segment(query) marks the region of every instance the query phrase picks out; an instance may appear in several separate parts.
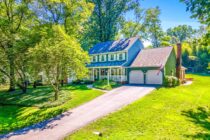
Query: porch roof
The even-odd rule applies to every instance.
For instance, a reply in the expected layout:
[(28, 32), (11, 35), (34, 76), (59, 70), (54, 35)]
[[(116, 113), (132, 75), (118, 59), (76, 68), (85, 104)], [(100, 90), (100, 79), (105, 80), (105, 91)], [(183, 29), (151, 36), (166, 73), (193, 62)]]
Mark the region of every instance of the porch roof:
[(108, 67), (119, 66), (123, 66), (123, 64), (127, 61), (120, 61), (116, 62), (118, 61), (114, 61), (112, 62), (101, 62), (91, 63), (86, 66), (89, 67)]

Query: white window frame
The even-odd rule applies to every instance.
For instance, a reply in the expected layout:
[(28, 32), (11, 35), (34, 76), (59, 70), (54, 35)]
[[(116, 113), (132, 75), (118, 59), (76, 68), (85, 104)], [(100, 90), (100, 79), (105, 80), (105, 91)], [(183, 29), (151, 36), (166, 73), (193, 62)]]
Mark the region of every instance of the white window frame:
[[(117, 54), (109, 54), (108, 57), (109, 57), (109, 61), (115, 61), (116, 55)], [(112, 57), (113, 55), (113, 59), (111, 59)]]
[[(122, 61), (125, 60), (125, 53), (120, 53), (118, 54), (117, 55), (117, 59), (118, 61)], [(122, 59), (120, 59), (120, 55), (122, 55)]]
[(92, 58), (92, 62), (97, 62), (98, 56), (97, 55), (93, 55)]
[[(105, 62), (107, 59), (106, 58), (106, 54), (104, 54), (100, 55), (99, 59), (100, 57), (99, 61), (101, 62)], [(104, 60), (102, 60), (102, 57), (104, 57)]]

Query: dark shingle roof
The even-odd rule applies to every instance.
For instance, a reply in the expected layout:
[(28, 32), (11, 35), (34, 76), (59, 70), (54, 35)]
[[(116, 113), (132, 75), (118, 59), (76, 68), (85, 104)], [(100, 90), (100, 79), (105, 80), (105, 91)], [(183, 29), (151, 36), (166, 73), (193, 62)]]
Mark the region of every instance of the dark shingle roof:
[(139, 37), (134, 37), (127, 39), (123, 39), (115, 41), (110, 41), (99, 43), (94, 46), (89, 50), (89, 54), (94, 54), (103, 53), (112, 52), (125, 50), (125, 49), (130, 47), (138, 38)]
[(127, 61), (122, 61), (116, 62), (118, 61), (115, 61), (111, 62), (101, 62), (91, 63), (86, 66), (89, 67), (102, 67), (115, 66), (121, 66)]
[(148, 49), (141, 50), (135, 59), (132, 63), (130, 67), (159, 67), (164, 66), (167, 61), (168, 58), (173, 49), (173, 47), (164, 47), (160, 48)]

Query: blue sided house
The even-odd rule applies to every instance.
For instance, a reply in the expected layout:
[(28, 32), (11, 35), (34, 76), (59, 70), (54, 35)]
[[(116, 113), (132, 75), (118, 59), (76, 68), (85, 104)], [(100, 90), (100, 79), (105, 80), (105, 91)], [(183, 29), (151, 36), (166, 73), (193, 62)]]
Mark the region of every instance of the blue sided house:
[(160, 85), (163, 84), (163, 80), (165, 75), (170, 75), (177, 76), (177, 68), (180, 69), (179, 77), (184, 78), (185, 73), (181, 66), (181, 45), (178, 46), (177, 57), (175, 51), (173, 47), (165, 47), (150, 49), (145, 49), (142, 43), (137, 36), (131, 38), (118, 40), (116, 41), (110, 41), (99, 43), (94, 46), (89, 50), (89, 54), (91, 58), (91, 63), (86, 66), (89, 68), (89, 80), (94, 81), (98, 80), (107, 79), (122, 83), (137, 84), (156, 84)]

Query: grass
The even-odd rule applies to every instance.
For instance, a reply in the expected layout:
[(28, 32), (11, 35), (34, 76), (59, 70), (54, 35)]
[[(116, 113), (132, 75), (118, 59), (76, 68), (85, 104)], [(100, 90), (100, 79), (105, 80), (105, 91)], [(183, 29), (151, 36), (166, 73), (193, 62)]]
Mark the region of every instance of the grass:
[(93, 86), (96, 88), (106, 90), (110, 90), (119, 86), (121, 85), (115, 82), (110, 80), (109, 85), (108, 86), (108, 81), (106, 80), (100, 80), (95, 82), (94, 81)]
[(54, 93), (52, 92), (51, 88), (47, 87), (40, 87), (36, 89), (29, 88), (26, 94), (21, 94), (21, 91), (18, 90), (13, 93), (8, 93), (3, 90), (0, 91), (0, 134), (6, 133), (10, 131), (15, 130), (34, 124), (53, 117), (67, 110), (75, 107), (93, 99), (94, 98), (102, 94), (102, 92), (97, 90), (88, 89), (84, 84), (79, 86), (66, 86), (62, 88), (62, 91), (59, 97), (59, 100), (55, 102), (53, 101), (54, 97)]
[[(160, 139), (164, 139), (168, 140), (171, 139), (175, 140), (190, 139), (210, 139), (210, 76), (194, 75), (188, 75), (188, 77), (194, 78), (193, 84), (186, 86), (180, 86), (173, 88), (166, 88), (162, 87), (154, 91), (150, 94), (137, 101), (130, 105), (91, 124), (85, 127), (71, 135), (65, 138), (66, 139), (79, 140), (83, 139), (94, 140), (108, 140), (106, 139), (115, 140), (132, 140), (141, 139), (146, 140), (153, 139), (157, 140)], [(97, 135), (93, 134), (93, 131), (98, 131), (102, 133), (101, 137)]]

